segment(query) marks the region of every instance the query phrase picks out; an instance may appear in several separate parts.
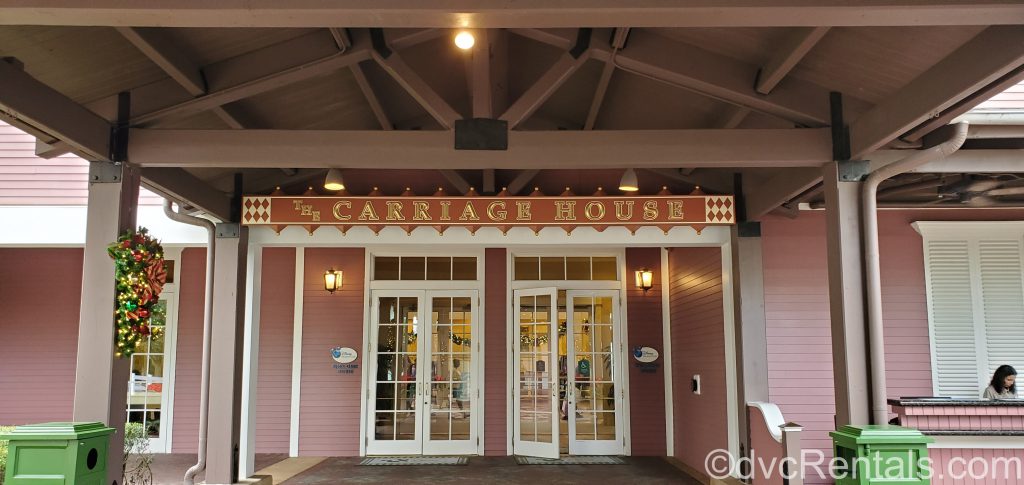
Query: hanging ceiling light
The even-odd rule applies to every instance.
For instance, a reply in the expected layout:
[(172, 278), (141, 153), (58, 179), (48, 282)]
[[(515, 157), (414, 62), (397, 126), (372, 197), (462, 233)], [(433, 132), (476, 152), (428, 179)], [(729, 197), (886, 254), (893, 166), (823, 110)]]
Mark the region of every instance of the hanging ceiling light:
[(459, 48), (463, 50), (467, 50), (472, 48), (475, 43), (475, 39), (472, 33), (468, 31), (460, 31), (454, 38), (455, 45)]
[(344, 190), (345, 186), (340, 169), (332, 168), (327, 173), (325, 178), (324, 187), (326, 190), (337, 191)]
[(625, 192), (635, 192), (639, 191), (637, 174), (633, 168), (627, 168), (620, 181), (619, 186), (619, 190)]

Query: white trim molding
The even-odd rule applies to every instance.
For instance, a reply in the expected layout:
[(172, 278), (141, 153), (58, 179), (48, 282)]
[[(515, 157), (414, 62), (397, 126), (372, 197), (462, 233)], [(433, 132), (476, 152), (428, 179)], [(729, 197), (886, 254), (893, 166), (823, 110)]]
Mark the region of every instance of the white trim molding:
[(289, 456), (294, 457), (299, 456), (299, 432), (301, 385), (301, 369), (304, 301), (303, 297), (304, 275), (304, 247), (296, 247), (295, 262), (295, 274), (293, 330), (290, 420), (289, 445)]
[(1024, 440), (1019, 436), (930, 436), (935, 440), (934, 443), (927, 445), (931, 449), (1024, 449)]

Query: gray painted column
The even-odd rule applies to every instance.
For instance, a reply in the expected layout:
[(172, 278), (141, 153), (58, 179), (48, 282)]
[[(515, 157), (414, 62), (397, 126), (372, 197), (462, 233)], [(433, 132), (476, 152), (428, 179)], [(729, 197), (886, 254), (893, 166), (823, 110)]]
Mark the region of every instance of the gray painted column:
[(213, 326), (211, 338), (211, 358), (206, 480), (206, 484), (229, 484), (237, 481), (239, 465), (242, 388), (242, 367), (245, 310), (248, 229), (237, 224), (217, 224), (217, 230), (214, 287)]
[(829, 162), (823, 168), (827, 224), (827, 244), (833, 366), (836, 408), (836, 425), (853, 424), (868, 424), (870, 416), (864, 280), (862, 249), (861, 245), (862, 233), (860, 210), (860, 198), (861, 182), (841, 180), (846, 162)]
[(114, 263), (107, 253), (107, 246), (126, 230), (135, 227), (139, 184), (138, 170), (131, 167), (104, 162), (91, 162), (83, 268), (79, 331), (75, 375), (75, 390), (73, 412), (73, 421), (99, 421), (118, 430), (111, 438), (107, 466), (107, 483), (120, 482), (122, 469), (128, 381), (130, 374), (130, 360), (115, 357), (113, 308), (115, 300)]
[(743, 393), (746, 402), (756, 401), (769, 402), (769, 393), (767, 359), (766, 323), (764, 303), (764, 289), (761, 229), (759, 222), (743, 222), (737, 228), (735, 267), (739, 274), (738, 283), (739, 297), (737, 301), (742, 329), (742, 351)]

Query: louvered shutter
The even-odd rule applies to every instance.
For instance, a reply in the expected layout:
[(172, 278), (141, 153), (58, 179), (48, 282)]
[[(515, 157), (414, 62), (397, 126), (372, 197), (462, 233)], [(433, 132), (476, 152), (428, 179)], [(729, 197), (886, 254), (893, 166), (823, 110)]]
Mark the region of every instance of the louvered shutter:
[(979, 368), (972, 286), (971, 261), (968, 242), (963, 240), (926, 240), (925, 244), (929, 307), (935, 388), (936, 395), (955, 397), (978, 397)]
[(983, 319), (984, 341), (987, 361), (984, 371), (987, 379), (999, 365), (1008, 364), (1024, 371), (1024, 285), (1022, 279), (1021, 242), (1013, 239), (1002, 240), (982, 239), (977, 242), (981, 292), (981, 304)]

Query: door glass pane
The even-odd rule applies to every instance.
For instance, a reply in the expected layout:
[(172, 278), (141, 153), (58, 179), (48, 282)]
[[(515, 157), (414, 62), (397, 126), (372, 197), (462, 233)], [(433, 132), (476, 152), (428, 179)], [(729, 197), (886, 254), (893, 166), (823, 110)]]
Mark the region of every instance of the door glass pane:
[(591, 274), (590, 257), (566, 257), (566, 280), (591, 280)]
[(399, 257), (374, 257), (374, 279), (379, 280), (399, 280)]
[(472, 298), (466, 297), (436, 296), (431, 298), (431, 336), (432, 342), (429, 354), (431, 364), (430, 377), (430, 400), (431, 404), (430, 439), (434, 441), (470, 440), (470, 419), (474, 398), (471, 349), (473, 317)]
[(160, 421), (162, 413), (162, 405), (164, 366), (164, 345), (166, 332), (168, 303), (168, 299), (161, 299), (154, 305), (150, 318), (150, 335), (142, 339), (136, 344), (135, 351), (131, 358), (131, 370), (127, 396), (128, 412), (127, 423), (138, 423), (149, 438), (160, 438)]
[(592, 268), (593, 280), (602, 280), (613, 281), (617, 280), (616, 258), (613, 256), (611, 257), (596, 257), (592, 258)]
[(565, 258), (561, 257), (541, 257), (541, 280), (565, 280)]
[(535, 257), (515, 257), (514, 262), (514, 276), (516, 280), (532, 281), (540, 279), (539, 266), (539, 258)]
[(477, 273), (476, 258), (472, 257), (454, 257), (452, 263), (452, 280), (477, 280)]
[(413, 280), (425, 280), (426, 264), (424, 257), (401, 257), (401, 274), (400, 279), (404, 281)]
[(572, 375), (574, 383), (572, 387), (576, 414), (570, 418), (575, 420), (575, 433), (572, 438), (578, 441), (615, 440), (615, 393), (612, 370), (614, 363), (613, 345), (614, 339), (612, 322), (613, 314), (613, 302), (611, 297), (601, 296), (576, 296), (572, 302), (573, 327), (572, 325), (574, 359), (573, 366), (568, 371)]
[(452, 280), (452, 261), (450, 257), (428, 257), (427, 260), (426, 274), (427, 280)]
[(549, 341), (553, 323), (552, 318), (555, 312), (550, 295), (521, 296), (518, 303), (519, 309), (519, 366), (518, 373), (520, 436), (520, 441), (551, 443), (554, 420), (551, 411), (552, 386), (555, 385), (553, 375), (557, 370), (551, 361), (551, 348), (557, 343)]

